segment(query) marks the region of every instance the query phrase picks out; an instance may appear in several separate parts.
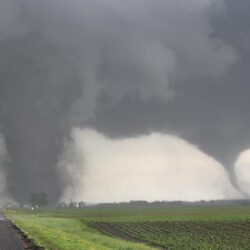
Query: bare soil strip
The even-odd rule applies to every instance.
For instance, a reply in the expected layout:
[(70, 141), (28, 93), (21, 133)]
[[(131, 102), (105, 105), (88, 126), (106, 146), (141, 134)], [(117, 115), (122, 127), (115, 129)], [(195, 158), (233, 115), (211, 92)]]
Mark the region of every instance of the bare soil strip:
[(139, 242), (139, 240), (133, 237), (132, 237), (119, 229), (120, 228), (115, 227), (115, 225), (109, 223), (97, 222), (99, 223), (95, 223), (91, 224), (91, 226), (97, 229), (103, 233), (108, 235), (111, 236), (117, 237), (128, 241)]
[(141, 240), (126, 233), (122, 231), (117, 227), (114, 224), (101, 222), (96, 222), (98, 223), (91, 223), (90, 226), (107, 235), (110, 236), (116, 237), (124, 240), (129, 241), (140, 243), (144, 243), (152, 247), (154, 247), (160, 249), (165, 249), (167, 248), (163, 248), (161, 245), (153, 244), (153, 243), (142, 240)]
[(3, 218), (3, 216), (1, 216), (0, 225), (0, 249), (3, 250), (24, 250), (25, 248), (20, 236), (13, 228), (11, 223)]

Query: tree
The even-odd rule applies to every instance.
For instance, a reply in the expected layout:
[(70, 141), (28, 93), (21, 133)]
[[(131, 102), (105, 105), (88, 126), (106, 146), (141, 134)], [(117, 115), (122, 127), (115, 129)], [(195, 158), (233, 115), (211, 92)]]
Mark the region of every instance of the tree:
[(30, 197), (30, 202), (33, 207), (37, 206), (40, 207), (48, 205), (48, 195), (46, 193), (42, 192), (38, 193), (32, 193)]

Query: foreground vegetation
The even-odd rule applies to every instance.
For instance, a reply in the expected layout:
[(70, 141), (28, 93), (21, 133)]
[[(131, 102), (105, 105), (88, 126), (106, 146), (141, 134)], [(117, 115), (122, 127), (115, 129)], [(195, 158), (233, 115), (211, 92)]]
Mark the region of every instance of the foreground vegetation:
[[(39, 245), (51, 250), (55, 250), (59, 249), (68, 250), (94, 249), (98, 250), (111, 249), (136, 249), (140, 250), (157, 248), (168, 249), (249, 249), (250, 243), (250, 206), (232, 206), (228, 207), (218, 206), (213, 207), (178, 207), (156, 208), (95, 208), (73, 209), (59, 209), (28, 211), (20, 210), (7, 210), (6, 215), (32, 239)], [(130, 242), (132, 241), (139, 241), (144, 243)]]

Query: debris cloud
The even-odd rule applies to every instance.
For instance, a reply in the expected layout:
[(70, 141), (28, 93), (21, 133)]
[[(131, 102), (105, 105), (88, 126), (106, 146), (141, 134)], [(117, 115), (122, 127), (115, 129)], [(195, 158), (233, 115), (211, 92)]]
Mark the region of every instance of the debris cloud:
[(63, 200), (84, 200), (90, 203), (105, 202), (117, 202), (133, 200), (143, 200), (152, 201), (159, 200), (163, 201), (182, 200), (193, 201), (202, 200), (242, 198), (241, 194), (232, 186), (227, 172), (221, 164), (211, 157), (202, 152), (195, 146), (177, 137), (165, 134), (155, 133), (134, 138), (126, 138), (113, 140), (91, 129), (75, 129), (72, 133), (71, 143), (65, 145), (65, 152), (59, 166), (62, 171), (65, 183), (65, 191), (62, 197)]

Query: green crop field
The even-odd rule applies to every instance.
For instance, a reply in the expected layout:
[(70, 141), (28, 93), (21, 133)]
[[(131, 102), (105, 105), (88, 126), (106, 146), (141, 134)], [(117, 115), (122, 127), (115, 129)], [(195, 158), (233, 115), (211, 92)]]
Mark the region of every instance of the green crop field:
[(32, 239), (39, 245), (51, 250), (58, 250), (105, 249), (170, 249), (184, 250), (193, 249), (250, 249), (250, 206), (205, 206), (203, 207), (191, 206), (189, 207), (176, 207), (154, 208), (147, 207), (131, 208), (94, 208), (72, 209), (59, 209), (28, 211), (22, 210), (9, 210), (5, 212), (8, 217)]

